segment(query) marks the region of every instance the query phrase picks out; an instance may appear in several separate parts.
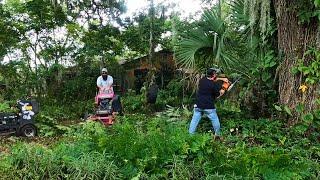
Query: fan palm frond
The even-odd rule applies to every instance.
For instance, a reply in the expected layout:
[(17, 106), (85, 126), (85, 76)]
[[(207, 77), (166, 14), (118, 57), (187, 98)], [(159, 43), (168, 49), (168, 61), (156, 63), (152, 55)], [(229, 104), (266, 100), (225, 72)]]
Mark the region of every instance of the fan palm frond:
[(224, 19), (219, 16), (216, 9), (215, 9), (205, 11), (201, 20), (199, 23), (199, 27), (192, 30), (188, 32), (188, 34), (181, 35), (181, 39), (178, 42), (176, 46), (175, 53), (177, 61), (180, 65), (190, 68), (195, 68), (196, 64), (208, 65), (213, 64), (229, 66), (230, 62), (228, 62), (231, 58), (228, 57), (228, 52), (230, 47), (227, 48), (227, 44), (230, 40), (226, 35), (226, 30), (227, 28)]
[(207, 48), (212, 46), (212, 41), (211, 37), (207, 34), (200, 28), (193, 30), (189, 32), (187, 36), (183, 37), (182, 38), (178, 43), (176, 47), (175, 55), (176, 55), (177, 61), (181, 66), (190, 67), (188, 68), (195, 67), (195, 61), (197, 52), (201, 49)]
[(218, 15), (217, 11), (216, 9), (212, 9), (210, 10), (204, 11), (202, 18), (202, 22), (200, 22), (200, 24), (204, 24), (208, 31), (210, 32), (210, 31), (220, 35), (224, 34), (226, 32), (226, 28), (225, 19)]
[[(175, 45), (175, 57), (179, 65), (186, 68), (199, 69), (203, 69), (215, 65), (223, 68), (226, 73), (230, 72), (230, 71), (245, 75), (254, 62), (253, 63), (252, 58), (250, 55), (252, 48), (245, 48), (248, 39), (243, 38), (243, 42), (235, 41), (237, 38), (238, 40), (242, 37), (250, 37), (242, 34), (250, 33), (249, 18), (244, 12), (244, 0), (234, 0), (232, 5), (233, 11), (231, 18), (236, 18), (238, 23), (236, 27), (242, 26), (244, 27), (236, 30), (237, 34), (235, 35), (234, 31), (229, 30), (233, 30), (222, 16), (218, 9), (213, 9), (205, 11), (197, 27), (179, 34), (180, 37)], [(246, 52), (243, 52), (243, 48)]]
[(233, 21), (240, 25), (245, 25), (245, 26), (249, 25), (250, 21), (250, 19), (248, 15), (245, 11), (245, 6), (244, 1), (246, 0), (235, 0), (231, 2), (230, 1), (230, 6), (232, 10), (231, 12), (232, 12), (231, 16)]

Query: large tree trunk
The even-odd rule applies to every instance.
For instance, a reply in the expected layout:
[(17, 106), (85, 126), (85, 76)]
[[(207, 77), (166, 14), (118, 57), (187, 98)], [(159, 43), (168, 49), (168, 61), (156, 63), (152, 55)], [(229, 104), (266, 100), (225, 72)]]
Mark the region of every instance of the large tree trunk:
[[(309, 112), (317, 108), (318, 108), (315, 102), (316, 98), (320, 98), (317, 92), (320, 88), (319, 81), (312, 86), (308, 85), (307, 91), (303, 97), (302, 93), (299, 89), (299, 86), (303, 84), (305, 79), (301, 74), (295, 74), (291, 73), (292, 68), (296, 66), (299, 58), (300, 60), (309, 47), (317, 47), (319, 50), (319, 21), (315, 18), (311, 18), (309, 23), (299, 23), (298, 12), (302, 9), (298, 7), (307, 6), (309, 0), (304, 1), (304, 3), (298, 2), (291, 0), (274, 0), (275, 10), (276, 10), (278, 34), (278, 46), (280, 53), (284, 58), (279, 70), (279, 85), (280, 103), (286, 105), (292, 109), (294, 109), (299, 102), (304, 102), (306, 111)], [(305, 65), (310, 64), (315, 57), (304, 57)]]

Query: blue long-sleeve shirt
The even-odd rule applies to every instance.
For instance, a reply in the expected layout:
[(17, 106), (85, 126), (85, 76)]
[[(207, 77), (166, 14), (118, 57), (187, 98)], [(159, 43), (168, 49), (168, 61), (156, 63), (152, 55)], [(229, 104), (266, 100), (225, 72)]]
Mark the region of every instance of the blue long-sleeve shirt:
[(219, 90), (221, 89), (220, 85), (216, 82), (214, 82), (206, 77), (203, 77), (199, 82), (198, 90), (196, 100), (196, 104), (198, 108), (205, 109), (215, 109), (214, 101), (220, 94)]

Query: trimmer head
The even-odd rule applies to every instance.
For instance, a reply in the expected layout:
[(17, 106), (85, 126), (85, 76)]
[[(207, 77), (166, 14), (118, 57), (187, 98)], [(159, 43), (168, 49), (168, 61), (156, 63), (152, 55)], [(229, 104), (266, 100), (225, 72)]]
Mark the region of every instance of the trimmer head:
[(228, 91), (230, 91), (234, 86), (238, 81), (239, 83), (240, 78), (237, 79), (231, 84), (227, 90)]

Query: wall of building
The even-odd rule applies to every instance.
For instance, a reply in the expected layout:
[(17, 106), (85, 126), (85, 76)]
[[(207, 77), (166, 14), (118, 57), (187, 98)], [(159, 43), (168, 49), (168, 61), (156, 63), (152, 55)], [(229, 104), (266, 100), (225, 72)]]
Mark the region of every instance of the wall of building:
[[(151, 70), (152, 66), (149, 61), (149, 57), (148, 56), (144, 56), (133, 60), (123, 64), (122, 66), (124, 70), (124, 74), (122, 75), (123, 81), (122, 79), (123, 85), (122, 83), (123, 86), (126, 90), (131, 89), (136, 89), (137, 85), (137, 82), (141, 83), (137, 78), (137, 72), (135, 75), (135, 71), (146, 71)], [(167, 82), (163, 80), (163, 79), (170, 76), (174, 73), (175, 67), (175, 63), (172, 52), (164, 51), (156, 52), (154, 56), (154, 62), (153, 67), (155, 67), (157, 71), (157, 77), (158, 83), (161, 88), (161, 82)]]

